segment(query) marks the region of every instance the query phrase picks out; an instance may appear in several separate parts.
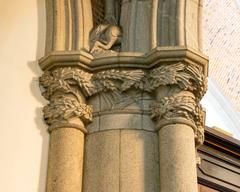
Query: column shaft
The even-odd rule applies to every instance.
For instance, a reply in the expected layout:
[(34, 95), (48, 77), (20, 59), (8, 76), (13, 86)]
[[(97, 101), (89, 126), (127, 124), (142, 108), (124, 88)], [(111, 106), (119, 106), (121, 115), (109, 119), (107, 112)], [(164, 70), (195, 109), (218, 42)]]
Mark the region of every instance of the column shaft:
[(47, 192), (82, 192), (82, 178), (83, 158), (84, 134), (80, 130), (73, 128), (61, 128), (55, 130), (51, 132), (50, 140), (49, 159), (48, 164), (47, 187)]
[(158, 154), (158, 135), (154, 132), (139, 130), (110, 130), (90, 134), (86, 138), (86, 150), (84, 168), (84, 180), (83, 191), (86, 192), (159, 192), (159, 177)]
[(174, 124), (162, 127), (159, 131), (159, 142), (160, 164), (160, 192), (198, 192), (197, 183), (197, 179), (195, 155), (195, 147), (194, 134), (193, 130), (190, 126), (182, 124)]

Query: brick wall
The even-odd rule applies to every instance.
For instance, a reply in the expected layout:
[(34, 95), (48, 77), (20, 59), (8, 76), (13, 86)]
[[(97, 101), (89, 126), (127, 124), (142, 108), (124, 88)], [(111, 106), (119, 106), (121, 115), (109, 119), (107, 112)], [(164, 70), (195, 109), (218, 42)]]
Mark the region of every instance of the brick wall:
[(209, 56), (210, 62), (209, 71), (209, 75), (216, 83), (220, 89), (233, 105), (237, 111), (240, 111), (240, 0), (203, 0), (203, 18), (202, 25), (203, 27), (202, 31), (203, 45), (202, 45), (204, 53)]

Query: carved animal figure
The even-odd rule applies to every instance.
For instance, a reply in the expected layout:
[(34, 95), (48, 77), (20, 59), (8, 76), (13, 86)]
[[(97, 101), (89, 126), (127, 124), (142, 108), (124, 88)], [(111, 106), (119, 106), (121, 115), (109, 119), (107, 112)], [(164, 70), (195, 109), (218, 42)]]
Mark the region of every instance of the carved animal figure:
[(98, 25), (91, 33), (90, 36), (90, 41), (91, 53), (105, 51), (105, 50), (109, 50), (115, 45), (120, 44), (121, 32), (121, 30), (119, 26), (112, 24), (106, 23)]
[(119, 0), (105, 0), (101, 2), (103, 3), (104, 1), (104, 18), (102, 22), (101, 22), (96, 26), (94, 28), (90, 34), (90, 53), (103, 52), (113, 49), (114, 46), (120, 44), (121, 32), (121, 30), (117, 23), (119, 12), (117, 15), (117, 12), (119, 4)]

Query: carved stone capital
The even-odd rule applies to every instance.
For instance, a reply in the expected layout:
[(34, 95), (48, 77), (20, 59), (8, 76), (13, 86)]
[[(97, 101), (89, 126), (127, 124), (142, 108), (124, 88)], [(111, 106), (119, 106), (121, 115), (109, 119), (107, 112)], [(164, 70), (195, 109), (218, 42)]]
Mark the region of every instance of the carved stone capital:
[(204, 140), (204, 128), (203, 130), (204, 122), (204, 116), (205, 114), (201, 106), (197, 101), (195, 97), (191, 92), (186, 91), (182, 91), (178, 93), (170, 96), (164, 97), (152, 105), (151, 113), (151, 117), (155, 120), (157, 121), (157, 128), (159, 129), (163, 127), (164, 126), (171, 124), (185, 124), (191, 126), (193, 129), (195, 134), (195, 138), (196, 144), (197, 146), (202, 144)]
[(192, 92), (195, 96), (198, 102), (199, 101), (200, 101), (207, 89), (207, 83), (206, 78), (202, 72), (196, 67), (193, 65), (189, 65), (182, 62), (177, 62), (179, 63), (175, 63), (167, 65), (163, 65), (154, 69), (150, 71), (148, 78), (148, 80), (149, 86), (145, 86), (147, 91), (151, 91), (156, 90), (159, 86), (175, 85), (179, 87), (179, 89)]
[(206, 77), (196, 66), (187, 64), (182, 62), (177, 63), (168, 65), (163, 65), (150, 71), (148, 79), (149, 84), (148, 91), (152, 91), (154, 90), (156, 98), (156, 103), (152, 105), (151, 114), (152, 118), (157, 121), (157, 128), (159, 129), (165, 125), (174, 124), (185, 124), (190, 126), (193, 128), (195, 135), (196, 147), (202, 144), (204, 140), (204, 126), (205, 114), (199, 102), (205, 93), (207, 89), (207, 84)]
[[(143, 92), (147, 92), (156, 100), (156, 104), (152, 105), (152, 118), (157, 121), (158, 128), (162, 124), (171, 122), (173, 123), (180, 122), (190, 125), (194, 129), (196, 137), (196, 143), (203, 143), (203, 114), (202, 109), (199, 103), (207, 88), (206, 76), (207, 74), (207, 64), (205, 60), (189, 51), (184, 50), (167, 50), (163, 49), (154, 51), (145, 56), (132, 56), (121, 54), (115, 57), (90, 58), (89, 60), (83, 59), (83, 55), (75, 53), (71, 55), (58, 55), (58, 53), (50, 55), (41, 61), (45, 71), (44, 75), (40, 78), (40, 83), (44, 89), (43, 96), (50, 101), (50, 104), (44, 108), (46, 122), (53, 127), (60, 127), (59, 122), (63, 123), (75, 121), (77, 117), (85, 124), (91, 121), (91, 107), (86, 105), (87, 98), (96, 94), (100, 94), (102, 98), (107, 100), (105, 108), (108, 110), (121, 110), (135, 102), (138, 106), (140, 110), (146, 110), (139, 101)], [(178, 59), (171, 60), (174, 54), (179, 54)]]
[(78, 118), (85, 124), (90, 122), (92, 118), (92, 107), (80, 102), (76, 99), (71, 97), (69, 97), (66, 95), (60, 95), (52, 98), (49, 104), (43, 108), (45, 122), (50, 125), (50, 131), (55, 128), (61, 128), (59, 127), (69, 126), (81, 129), (83, 130), (83, 126), (80, 121), (76, 118)]
[(91, 122), (92, 118), (92, 106), (88, 106), (85, 102), (85, 96), (92, 94), (92, 87), (90, 79), (91, 79), (91, 74), (81, 70), (74, 68), (67, 67), (69, 68), (59, 68), (52, 71), (46, 71), (40, 78), (40, 85), (44, 88), (43, 95), (51, 103), (44, 107), (43, 111), (44, 113), (44, 118), (47, 124), (50, 125), (49, 131), (52, 131), (54, 129), (64, 127), (74, 127), (86, 132), (84, 128), (84, 124)]

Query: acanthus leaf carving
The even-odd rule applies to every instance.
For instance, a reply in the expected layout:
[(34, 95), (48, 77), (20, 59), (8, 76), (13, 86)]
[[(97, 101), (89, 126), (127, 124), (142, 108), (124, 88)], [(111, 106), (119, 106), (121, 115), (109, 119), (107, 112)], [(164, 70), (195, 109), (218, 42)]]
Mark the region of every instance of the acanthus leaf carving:
[[(44, 108), (45, 119), (48, 124), (52, 124), (59, 120), (65, 121), (69, 118), (73, 116), (77, 116), (81, 118), (86, 123), (91, 121), (90, 112), (91, 112), (90, 105), (88, 109), (83, 102), (82, 104), (82, 97), (88, 97), (93, 95), (97, 93), (101, 93), (107, 97), (106, 94), (110, 94), (112, 99), (111, 102), (111, 108), (123, 108), (136, 100), (126, 93), (125, 92), (132, 87), (136, 87), (144, 76), (144, 72), (141, 70), (117, 70), (113, 69), (99, 72), (95, 74), (89, 73), (80, 69), (73, 68), (69, 67), (62, 67), (64, 68), (59, 68), (52, 71), (46, 71), (40, 78), (40, 83), (45, 90), (42, 95), (47, 99), (50, 100), (50, 104)], [(80, 108), (81, 110), (85, 109), (88, 113), (84, 115), (84, 111), (80, 112)], [(69, 101), (69, 95), (74, 95)], [(71, 99), (74, 98), (75, 100)]]
[(109, 101), (105, 103), (111, 104), (109, 106), (110, 109), (122, 109), (131, 104), (132, 103), (136, 102), (136, 98), (140, 97), (139, 96), (138, 91), (134, 95), (128, 94), (128, 90), (131, 88), (137, 88), (139, 84), (144, 76), (144, 71), (142, 70), (122, 70), (112, 69), (110, 70), (104, 71), (96, 73), (93, 77), (93, 81), (97, 88), (99, 93), (104, 97), (102, 98)]
[(40, 79), (41, 84), (44, 88), (49, 87), (44, 94), (47, 100), (51, 94), (57, 90), (67, 93), (71, 92), (70, 85), (75, 84), (79, 86), (86, 97), (93, 95), (100, 92), (108, 92), (106, 91), (122, 93), (126, 91), (130, 88), (133, 87), (137, 89), (149, 92), (153, 91), (160, 86), (165, 85), (178, 85), (182, 90), (186, 90), (193, 91), (197, 97), (201, 97), (206, 91), (206, 81), (204, 76), (200, 75), (198, 69), (192, 66), (186, 65), (180, 62), (174, 64), (161, 66), (152, 70), (148, 73), (140, 69), (136, 70), (114, 69), (102, 71), (92, 74), (79, 69), (65, 68), (60, 68), (52, 72), (52, 75), (49, 75), (50, 72), (46, 72)]
[(181, 117), (189, 119), (192, 119), (192, 117), (195, 113), (196, 105), (195, 98), (190, 96), (171, 96), (169, 97), (165, 97), (163, 98), (152, 106), (152, 118), (160, 119), (164, 119), (169, 120), (176, 117)]

